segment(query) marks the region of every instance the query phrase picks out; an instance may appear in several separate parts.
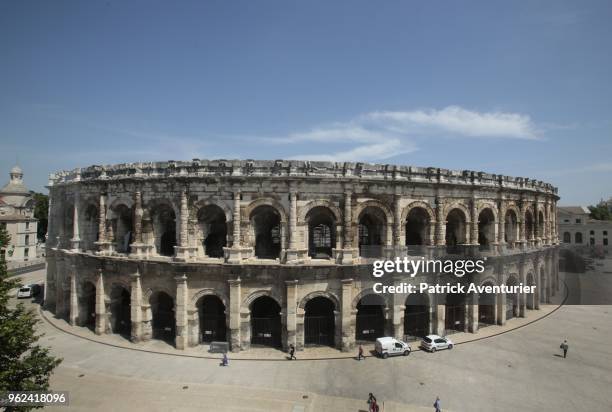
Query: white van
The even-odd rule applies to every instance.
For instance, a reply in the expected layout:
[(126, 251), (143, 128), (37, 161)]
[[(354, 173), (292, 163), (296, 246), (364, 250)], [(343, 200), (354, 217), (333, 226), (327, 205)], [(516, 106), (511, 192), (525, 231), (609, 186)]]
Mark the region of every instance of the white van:
[(390, 355), (402, 355), (407, 356), (410, 354), (411, 350), (410, 346), (406, 343), (402, 341), (396, 339), (392, 337), (382, 337), (376, 339), (375, 348), (377, 355), (385, 359)]

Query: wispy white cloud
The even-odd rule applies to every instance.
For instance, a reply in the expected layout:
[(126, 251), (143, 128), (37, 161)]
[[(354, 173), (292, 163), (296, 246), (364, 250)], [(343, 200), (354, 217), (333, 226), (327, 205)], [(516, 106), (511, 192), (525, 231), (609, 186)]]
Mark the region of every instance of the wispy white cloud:
[(416, 139), (423, 137), (450, 137), (535, 140), (541, 138), (541, 133), (528, 115), (516, 113), (500, 112), (480, 112), (468, 110), (458, 106), (449, 106), (440, 110), (432, 109), (408, 111), (379, 111), (367, 113), (345, 122), (316, 127), (308, 131), (291, 133), (286, 136), (269, 139), (275, 142), (294, 143), (302, 142), (325, 143), (329, 145), (338, 144), (349, 147), (342, 150), (323, 153), (304, 153), (291, 158), (326, 160), (364, 160), (368, 161), (381, 160), (418, 150)]
[(551, 177), (559, 177), (587, 173), (597, 173), (595, 172), (603, 173), (612, 172), (612, 162), (600, 162), (591, 164), (574, 167), (554, 170), (544, 171), (540, 173), (542, 176)]

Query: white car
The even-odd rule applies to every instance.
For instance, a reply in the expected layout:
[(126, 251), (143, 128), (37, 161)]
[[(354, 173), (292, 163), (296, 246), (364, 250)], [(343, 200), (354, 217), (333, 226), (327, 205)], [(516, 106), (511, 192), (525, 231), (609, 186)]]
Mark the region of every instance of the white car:
[(392, 337), (382, 337), (376, 339), (375, 346), (376, 353), (384, 359), (385, 359), (390, 355), (402, 355), (406, 356), (410, 354), (411, 350), (410, 346), (404, 342), (403, 342)]
[(17, 298), (31, 298), (33, 295), (33, 291), (31, 287), (29, 286), (24, 286), (19, 289), (17, 294)]
[(424, 337), (420, 345), (423, 349), (433, 353), (437, 350), (442, 349), (452, 349), (454, 345), (452, 341), (448, 338), (435, 335), (429, 335)]

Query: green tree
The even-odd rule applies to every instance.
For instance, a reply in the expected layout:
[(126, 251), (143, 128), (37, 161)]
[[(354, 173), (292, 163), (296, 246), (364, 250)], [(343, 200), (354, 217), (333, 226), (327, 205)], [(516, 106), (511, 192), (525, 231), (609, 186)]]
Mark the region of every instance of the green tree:
[[(9, 291), (20, 286), (19, 279), (9, 279), (4, 257), (0, 255), (0, 393), (7, 391), (43, 391), (49, 389), (49, 379), (53, 369), (62, 361), (50, 355), (48, 349), (36, 344), (41, 336), (36, 334), (35, 327), (39, 320), (34, 312), (25, 308), (22, 302), (11, 308), (9, 300)], [(0, 248), (8, 244), (10, 238), (6, 230), (0, 226)], [(17, 410), (10, 407), (6, 411)], [(20, 408), (18, 410), (25, 410), (32, 408)]]
[(592, 218), (598, 220), (612, 220), (612, 214), (608, 208), (605, 204), (600, 204), (596, 206), (589, 206), (588, 209), (590, 210)]
[(48, 212), (49, 200), (47, 195), (40, 193), (34, 193), (35, 208), (34, 211), (34, 217), (38, 219), (37, 236), (40, 241), (44, 242), (47, 231), (48, 221)]

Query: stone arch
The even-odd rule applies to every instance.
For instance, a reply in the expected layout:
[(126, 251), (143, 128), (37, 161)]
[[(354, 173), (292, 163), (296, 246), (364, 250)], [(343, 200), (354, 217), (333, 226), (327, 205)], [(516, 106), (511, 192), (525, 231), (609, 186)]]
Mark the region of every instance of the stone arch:
[(250, 312), (251, 305), (257, 298), (265, 296), (269, 297), (275, 301), (281, 308), (281, 313), (283, 308), (283, 301), (281, 297), (276, 293), (270, 290), (258, 290), (253, 292), (246, 297), (243, 301), (241, 306), (241, 310)]
[(447, 220), (448, 216), (449, 213), (455, 209), (456, 209), (460, 210), (464, 215), (466, 224), (471, 222), (471, 215), (469, 209), (464, 203), (460, 201), (456, 201), (449, 204), (444, 207), (444, 219)]
[(425, 201), (417, 200), (418, 201), (413, 201), (409, 203), (406, 207), (404, 207), (401, 213), (401, 222), (405, 222), (410, 212), (414, 208), (421, 208), (425, 210), (429, 216), (430, 224), (435, 222), (435, 213), (432, 207)]
[(300, 208), (297, 215), (297, 223), (302, 224), (306, 223), (306, 217), (309, 211), (317, 207), (324, 207), (330, 210), (336, 220), (336, 222), (341, 223), (342, 221), (342, 214), (339, 208), (329, 201), (322, 199), (314, 200), (309, 202), (305, 205)]
[(563, 243), (572, 243), (572, 237), (570, 232), (567, 231), (563, 233)]
[(281, 203), (277, 200), (269, 197), (265, 197), (254, 200), (247, 206), (243, 209), (243, 213), (242, 217), (244, 221), (250, 221), (252, 213), (257, 207), (262, 206), (269, 206), (275, 209), (280, 214), (281, 224), (286, 224), (288, 220), (286, 212), (284, 208)]
[(497, 279), (493, 276), (488, 276), (482, 280), (479, 284), (479, 286), (483, 286), (486, 283), (490, 283), (495, 286), (499, 284), (498, 283)]
[(165, 205), (170, 207), (174, 212), (176, 216), (180, 216), (180, 209), (175, 203), (174, 199), (164, 198), (153, 198), (144, 203), (143, 208), (149, 211), (149, 213), (154, 209), (160, 206)]
[(354, 216), (355, 224), (358, 224), (361, 217), (362, 212), (368, 207), (380, 209), (385, 216), (386, 221), (385, 224), (388, 225), (392, 225), (394, 220), (393, 218), (393, 214), (389, 208), (382, 202), (378, 200), (371, 199), (360, 203), (356, 206)]
[(486, 209), (490, 209), (494, 217), (495, 222), (499, 222), (499, 212), (497, 207), (494, 202), (488, 201), (479, 201), (478, 204), (477, 211), (477, 215), (480, 215), (481, 212)]
[(204, 288), (195, 293), (190, 300), (191, 305), (192, 309), (197, 309), (196, 305), (199, 299), (206, 296), (211, 295), (215, 296), (215, 297), (219, 298), (224, 305), (226, 309), (226, 311), (229, 310), (229, 300), (226, 294), (216, 289), (210, 288)]
[(146, 306), (147, 305), (149, 305), (150, 299), (153, 294), (157, 292), (163, 292), (167, 294), (175, 301), (175, 306), (176, 304), (176, 297), (174, 291), (164, 286), (158, 286), (154, 288), (148, 288), (143, 292), (142, 299), (142, 304)]
[[(114, 210), (118, 207), (122, 205), (123, 205), (129, 209), (130, 209), (134, 206), (134, 202), (132, 198), (125, 196), (118, 196), (120, 197), (115, 197), (110, 204), (106, 205), (108, 206), (108, 211), (114, 213)], [(109, 218), (107, 215), (107, 219)]]
[(226, 222), (233, 221), (233, 212), (226, 203), (221, 201), (217, 201), (213, 199), (201, 199), (195, 203), (191, 209), (191, 213), (190, 219), (197, 219), (198, 214), (202, 208), (209, 206), (216, 206), (220, 208), (225, 214)]
[(129, 292), (131, 293), (131, 287), (130, 283), (118, 278), (119, 279), (113, 279), (109, 284), (109, 286), (108, 291), (105, 284), (105, 295), (109, 296), (108, 295), (110, 290), (112, 290), (114, 286), (119, 286), (125, 289)]
[(335, 310), (337, 311), (341, 310), (340, 300), (332, 293), (327, 291), (316, 291), (308, 294), (302, 298), (298, 304), (298, 308), (302, 309), (304, 310), (308, 301), (318, 297), (323, 297), (328, 299), (332, 301), (334, 305)]
[(361, 299), (369, 295), (375, 295), (380, 296), (380, 297), (383, 301), (385, 306), (385, 310), (389, 308), (389, 303), (388, 299), (385, 295), (381, 294), (378, 294), (373, 291), (373, 288), (369, 287), (371, 288), (362, 289), (353, 299), (351, 305), (351, 309), (355, 311), (357, 308), (357, 306)]

